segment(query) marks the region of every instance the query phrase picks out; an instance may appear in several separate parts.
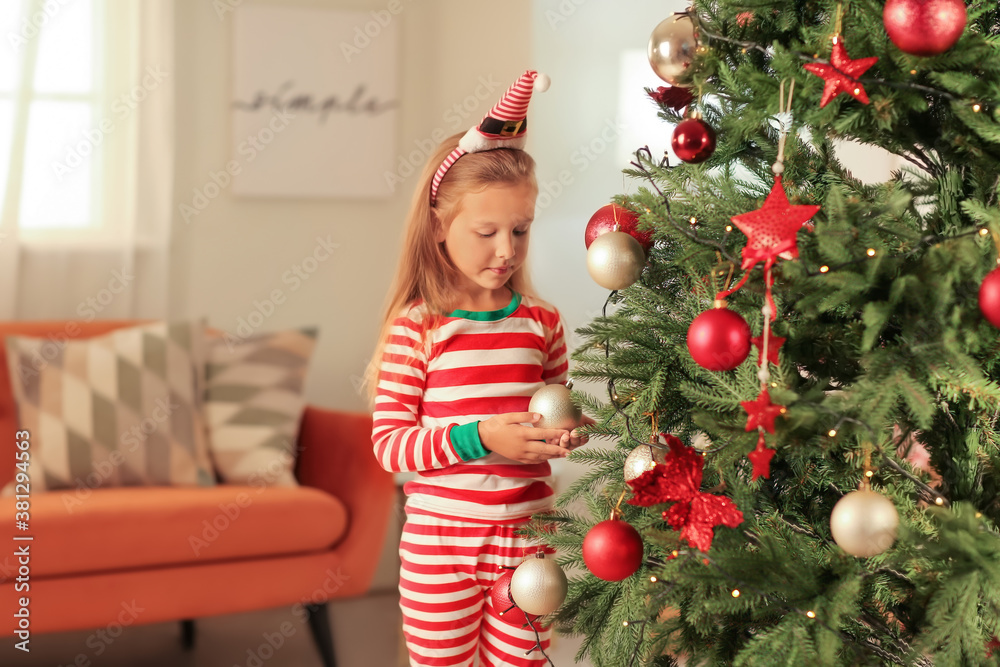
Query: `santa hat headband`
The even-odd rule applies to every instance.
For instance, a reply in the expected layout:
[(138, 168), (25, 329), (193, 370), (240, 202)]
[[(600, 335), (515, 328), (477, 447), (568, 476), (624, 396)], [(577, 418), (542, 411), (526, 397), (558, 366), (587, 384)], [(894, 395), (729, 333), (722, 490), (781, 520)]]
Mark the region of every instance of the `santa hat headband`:
[(479, 125), (472, 128), (462, 137), (457, 148), (452, 151), (437, 169), (430, 188), (430, 203), (434, 206), (440, 184), (446, 173), (459, 158), (468, 153), (487, 151), (502, 148), (511, 148), (522, 149), (526, 141), (527, 110), (533, 90), (544, 92), (550, 85), (550, 77), (533, 70), (529, 70), (521, 75), (483, 119)]

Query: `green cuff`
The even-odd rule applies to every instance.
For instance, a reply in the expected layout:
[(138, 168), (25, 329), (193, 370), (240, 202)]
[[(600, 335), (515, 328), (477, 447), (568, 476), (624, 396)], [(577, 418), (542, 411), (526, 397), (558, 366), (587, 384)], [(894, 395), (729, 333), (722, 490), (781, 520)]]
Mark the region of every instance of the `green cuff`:
[(490, 453), (482, 444), (479, 435), (478, 429), (479, 421), (452, 427), (449, 433), (451, 443), (458, 456), (464, 461), (468, 461), (486, 456)]

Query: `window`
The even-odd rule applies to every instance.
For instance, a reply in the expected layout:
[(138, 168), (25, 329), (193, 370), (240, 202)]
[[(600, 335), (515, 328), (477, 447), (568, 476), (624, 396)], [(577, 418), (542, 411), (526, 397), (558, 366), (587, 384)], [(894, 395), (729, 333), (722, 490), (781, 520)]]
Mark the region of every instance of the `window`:
[(17, 228), (23, 239), (54, 234), (94, 237), (113, 234), (126, 203), (113, 194), (131, 191), (123, 187), (129, 180), (128, 145), (134, 130), (128, 107), (116, 99), (130, 79), (127, 50), (134, 33), (128, 8), (133, 2), (117, 3), (110, 12), (105, 0), (5, 0), (0, 11), (0, 34), (6, 43), (0, 49), (0, 194), (4, 226)]

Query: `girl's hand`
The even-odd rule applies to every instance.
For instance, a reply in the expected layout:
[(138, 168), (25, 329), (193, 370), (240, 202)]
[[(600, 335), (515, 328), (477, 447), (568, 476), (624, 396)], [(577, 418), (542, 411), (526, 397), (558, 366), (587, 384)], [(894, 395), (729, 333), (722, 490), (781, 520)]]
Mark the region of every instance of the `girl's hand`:
[[(571, 450), (588, 443), (589, 437), (578, 433), (578, 429), (575, 429), (561, 440), (560, 445)], [(594, 424), (597, 422), (584, 414), (581, 420), (581, 426)]]
[(524, 412), (500, 414), (478, 424), (480, 439), (484, 447), (509, 459), (523, 463), (535, 463), (551, 459), (564, 457), (569, 454), (570, 449), (550, 443), (570, 442), (570, 432), (564, 429), (545, 429), (522, 425), (523, 422), (536, 423), (542, 418), (539, 413)]

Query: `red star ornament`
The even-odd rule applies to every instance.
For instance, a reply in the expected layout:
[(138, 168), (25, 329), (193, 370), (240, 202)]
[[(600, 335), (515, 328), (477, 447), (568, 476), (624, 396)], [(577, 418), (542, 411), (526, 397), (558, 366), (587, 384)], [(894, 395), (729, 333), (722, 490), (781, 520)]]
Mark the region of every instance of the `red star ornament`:
[(760, 427), (769, 433), (774, 433), (774, 419), (787, 410), (784, 406), (772, 404), (767, 390), (763, 388), (755, 401), (745, 401), (740, 403), (748, 415), (745, 431), (751, 431)]
[(778, 256), (788, 259), (798, 258), (797, 241), (797, 233), (801, 227), (819, 211), (821, 207), (817, 205), (791, 205), (786, 194), (779, 174), (761, 209), (734, 216), (730, 220), (749, 238), (742, 252), (743, 259), (742, 268), (747, 270), (762, 261), (772, 265)]
[(770, 462), (777, 451), (766, 447), (763, 434), (760, 434), (756, 448), (747, 455), (753, 466), (752, 475), (752, 481), (756, 481), (760, 477), (769, 478), (770, 470)]
[[(785, 338), (776, 336), (772, 334), (769, 338), (768, 345), (768, 350), (767, 361), (776, 366), (780, 365), (778, 355), (781, 347), (787, 339)], [(758, 350), (759, 354), (758, 365), (761, 366), (764, 364), (763, 351), (763, 336), (751, 338), (751, 342)]]
[(847, 93), (864, 104), (869, 104), (869, 99), (862, 85), (857, 78), (875, 64), (878, 58), (872, 57), (851, 60), (848, 55), (842, 39), (834, 37), (830, 64), (816, 63), (810, 63), (803, 65), (806, 70), (822, 78), (825, 82), (820, 108), (825, 107), (829, 102), (842, 93)]

